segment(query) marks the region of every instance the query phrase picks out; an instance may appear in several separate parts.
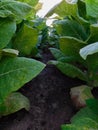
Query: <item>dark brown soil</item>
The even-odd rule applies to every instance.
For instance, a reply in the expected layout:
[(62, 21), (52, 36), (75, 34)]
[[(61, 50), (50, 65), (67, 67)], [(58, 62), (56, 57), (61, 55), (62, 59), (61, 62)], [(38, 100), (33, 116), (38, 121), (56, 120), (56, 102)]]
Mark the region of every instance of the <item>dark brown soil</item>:
[[(75, 114), (76, 111), (72, 104), (69, 93), (70, 87), (77, 86), (81, 84), (82, 82), (76, 79), (72, 79), (64, 75), (53, 66), (51, 65), (47, 65), (47, 67), (41, 72), (39, 76), (38, 76), (34, 79), (28, 83), (20, 90), (23, 94), (29, 98), (31, 106), (30, 110), (28, 112), (24, 110), (24, 109), (18, 112), (8, 116), (0, 118), (0, 130), (60, 130), (61, 124), (67, 123), (71, 123), (70, 122), (71, 117)], [(51, 55), (46, 53), (44, 53), (42, 61), (46, 64), (48, 60), (53, 59)]]

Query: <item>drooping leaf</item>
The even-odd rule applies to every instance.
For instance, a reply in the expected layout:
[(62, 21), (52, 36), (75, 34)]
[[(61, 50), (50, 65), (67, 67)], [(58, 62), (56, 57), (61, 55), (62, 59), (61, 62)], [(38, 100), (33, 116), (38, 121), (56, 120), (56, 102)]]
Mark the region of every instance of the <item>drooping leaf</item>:
[(21, 109), (24, 108), (27, 110), (29, 110), (30, 106), (30, 102), (29, 102), (28, 98), (25, 97), (25, 96), (18, 92), (13, 92), (15, 93), (11, 93), (6, 99), (3, 104), (0, 104), (0, 115), (1, 115), (5, 116), (13, 113), (16, 112)]
[(89, 55), (91, 55), (98, 52), (98, 42), (94, 43), (93, 43), (86, 46), (81, 49), (80, 50), (80, 55), (85, 61), (87, 57)]
[(31, 54), (33, 49), (33, 47), (34, 49), (37, 43), (38, 37), (38, 31), (35, 29), (25, 24), (24, 25), (21, 30), (17, 33), (16, 38), (14, 39), (12, 47), (15, 49), (19, 50), (20, 54), (20, 55), (25, 56), (27, 56)]
[(8, 0), (0, 2), (0, 17), (4, 17), (2, 18), (6, 17), (11, 16), (15, 18), (16, 19), (24, 19), (22, 18), (26, 17), (27, 14), (31, 11), (32, 7), (25, 3), (24, 3), (17, 1)]
[(7, 47), (6, 46), (10, 41), (14, 34), (16, 30), (16, 23), (13, 21), (8, 19), (4, 19), (0, 18), (0, 49), (5, 48), (3, 47)]
[(1, 102), (11, 93), (18, 90), (20, 88), (26, 83), (28, 82), (40, 73), (45, 66), (44, 64), (38, 61), (31, 59), (19, 57), (11, 58), (9, 58), (8, 57), (3, 59), (0, 62), (0, 102)]
[(54, 23), (54, 27), (56, 28), (57, 33), (61, 36), (67, 36), (76, 38), (82, 41), (85, 41), (88, 37), (88, 36), (84, 27), (80, 24), (74, 20), (65, 19), (63, 20), (59, 20)]
[(53, 48), (49, 48), (49, 49), (55, 58), (55, 59), (59, 60), (61, 57), (65, 57), (65, 56), (59, 49)]
[(73, 56), (67, 56), (58, 49), (54, 48), (49, 48), (49, 49), (56, 60), (57, 58), (58, 61), (65, 62), (72, 62), (76, 60), (77, 59)]
[(63, 17), (71, 15), (72, 16), (76, 17), (77, 15), (77, 5), (75, 2), (74, 4), (72, 3), (73, 4), (66, 2), (68, 1), (63, 0), (62, 1), (51, 9), (50, 10), (49, 12), (48, 10), (48, 14), (47, 12), (46, 17), (48, 17), (52, 15), (54, 13), (58, 14), (59, 15), (61, 16), (59, 17)]
[(53, 60), (49, 61), (49, 64), (53, 64), (54, 65), (64, 74), (73, 78), (77, 77), (78, 78), (82, 80), (87, 81), (87, 77), (86, 77), (85, 73), (84, 73), (78, 68), (70, 64), (61, 62), (59, 61), (51, 61)]

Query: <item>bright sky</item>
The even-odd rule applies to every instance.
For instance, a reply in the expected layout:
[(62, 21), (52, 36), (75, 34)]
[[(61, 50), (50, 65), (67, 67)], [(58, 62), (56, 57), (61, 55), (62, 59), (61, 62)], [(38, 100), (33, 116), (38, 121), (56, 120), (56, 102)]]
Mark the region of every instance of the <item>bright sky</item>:
[(40, 17), (44, 17), (44, 16), (46, 13), (47, 12), (55, 5), (61, 1), (63, 0), (39, 0), (39, 2), (43, 2), (44, 3), (42, 8), (43, 9), (39, 11), (38, 14)]

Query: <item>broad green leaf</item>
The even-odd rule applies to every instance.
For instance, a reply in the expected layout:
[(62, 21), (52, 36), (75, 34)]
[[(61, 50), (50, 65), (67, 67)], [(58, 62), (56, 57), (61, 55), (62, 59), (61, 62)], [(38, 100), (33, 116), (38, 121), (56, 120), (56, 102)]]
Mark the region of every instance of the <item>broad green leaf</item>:
[(81, 109), (77, 112), (76, 116), (75, 114), (71, 120), (72, 123), (78, 120), (78, 119), (85, 118), (89, 118), (97, 122), (98, 122), (98, 115), (97, 115), (88, 107), (86, 107)]
[(54, 27), (56, 28), (57, 33), (61, 36), (68, 36), (76, 38), (82, 41), (85, 41), (88, 37), (88, 36), (85, 29), (82, 25), (75, 21), (76, 20), (62, 19), (64, 20), (59, 20), (54, 23)]
[(73, 56), (67, 56), (58, 49), (54, 48), (49, 48), (49, 49), (56, 60), (57, 58), (58, 61), (65, 62), (72, 62), (76, 60), (77, 59)]
[(37, 6), (38, 0), (16, 0), (18, 1), (26, 3), (30, 5), (31, 7), (32, 5), (32, 11), (27, 15), (33, 17), (36, 15), (37, 9), (36, 4)]
[(80, 55), (85, 61), (87, 57), (89, 55), (91, 55), (98, 52), (98, 42), (94, 43), (93, 43), (86, 46), (81, 49), (80, 50)]
[(0, 2), (0, 17), (7, 17), (11, 15), (13, 17), (17, 19), (24, 19), (22, 18), (26, 17), (27, 14), (31, 11), (32, 7), (25, 3), (23, 3), (18, 1), (6, 0), (8, 1), (4, 1)]
[(79, 60), (82, 61), (82, 59), (79, 54), (80, 49), (85, 46), (85, 42), (79, 40), (75, 38), (69, 37), (61, 37), (59, 41), (60, 50), (66, 55), (68, 56), (72, 56), (77, 57), (75, 58)]
[(67, 2), (64, 0), (61, 1), (61, 2), (51, 9), (50, 10), (46, 15), (46, 17), (48, 17), (55, 13), (59, 15), (61, 16), (59, 17), (71, 16), (69, 15), (76, 17), (77, 15), (77, 4), (76, 3), (72, 4)]
[(90, 99), (86, 100), (87, 105), (93, 112), (94, 113), (98, 116), (98, 100), (96, 99)]
[(21, 57), (9, 58), (8, 57), (3, 59), (0, 62), (0, 102), (1, 102), (11, 93), (18, 90), (20, 88), (26, 83), (28, 82), (40, 73), (45, 66), (44, 64), (40, 62), (33, 59), (23, 58)]
[(6, 49), (2, 49), (2, 55), (7, 56), (12, 56), (10, 57), (18, 56), (19, 52), (20, 51), (16, 50), (7, 48)]
[(33, 49), (33, 47), (34, 49), (37, 43), (38, 37), (38, 31), (36, 29), (32, 28), (29, 26), (25, 24), (24, 25), (21, 29), (17, 34), (13, 42), (12, 48), (13, 47), (15, 49), (19, 50), (20, 54), (20, 55), (25, 56), (27, 56), (31, 54)]
[(98, 0), (85, 0), (86, 6), (87, 15), (91, 17), (98, 18)]
[(25, 97), (25, 96), (18, 92), (13, 92), (15, 93), (11, 93), (5, 100), (3, 104), (0, 104), (0, 115), (1, 115), (5, 116), (13, 113), (16, 112), (21, 109), (24, 108), (27, 110), (29, 110), (30, 106), (30, 102), (29, 102), (28, 98)]
[(10, 41), (14, 34), (16, 30), (16, 23), (15, 22), (8, 19), (4, 19), (0, 18), (0, 49), (1, 49), (7, 46), (7, 45)]
[(78, 68), (70, 64), (61, 62), (59, 61), (51, 61), (53, 60), (49, 61), (49, 64), (53, 64), (54, 65), (64, 74), (73, 78), (77, 77), (78, 78), (82, 80), (87, 81), (87, 77), (86, 77), (85, 73), (84, 73)]
[(71, 123), (74, 124), (76, 126), (82, 128), (80, 127), (85, 127), (89, 129), (93, 129), (97, 130), (98, 128), (98, 123), (95, 121), (89, 118), (80, 118), (79, 120), (79, 117), (77, 121), (76, 119), (74, 122)]

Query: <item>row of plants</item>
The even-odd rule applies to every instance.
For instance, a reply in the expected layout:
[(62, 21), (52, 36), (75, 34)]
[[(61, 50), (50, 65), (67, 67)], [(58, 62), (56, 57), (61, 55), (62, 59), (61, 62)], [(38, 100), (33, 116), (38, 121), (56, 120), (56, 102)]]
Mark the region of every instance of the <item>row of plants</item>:
[(92, 90), (94, 87), (98, 87), (98, 1), (96, 0), (80, 0), (68, 1), (62, 0), (61, 2), (49, 11), (46, 15), (46, 17), (49, 17), (55, 13), (59, 16), (58, 17), (56, 16), (58, 19), (53, 22), (52, 27), (53, 27), (55, 31), (56, 29), (57, 39), (59, 43), (59, 47), (57, 48), (50, 48), (50, 50), (55, 59), (48, 62), (48, 64), (50, 64), (54, 65), (64, 74), (70, 77), (75, 78), (79, 78), (79, 79), (84, 81), (86, 83), (85, 84), (71, 88), (70, 94), (73, 101), (77, 108), (85, 107), (86, 108), (82, 108), (72, 119), (70, 125), (62, 125), (62, 130), (86, 130), (84, 129), (91, 130), (89, 129), (97, 130), (98, 128), (98, 100), (94, 98), (92, 94)]
[[(98, 35), (97, 37), (98, 31), (98, 0), (75, 0), (71, 2), (63, 0), (53, 8), (46, 14), (45, 18), (40, 18), (36, 16), (36, 11), (41, 8), (41, 4), (37, 1), (27, 0), (1, 0), (0, 3), (0, 61), (1, 59), (0, 66), (0, 77), (1, 75), (0, 82), (0, 116), (4, 116), (15, 112), (23, 108), (29, 111), (30, 104), (28, 99), (23, 95), (19, 92), (17, 92), (24, 84), (28, 82), (40, 73), (44, 68), (45, 64), (31, 58), (32, 57), (36, 57), (40, 56), (39, 53), (39, 49), (43, 49), (47, 44), (50, 48), (50, 51), (55, 59), (48, 62), (48, 64), (54, 65), (64, 74), (75, 79), (76, 77), (85, 82), (85, 84), (71, 88), (70, 93), (71, 97), (75, 104), (80, 110), (71, 120), (71, 124), (65, 124), (61, 126), (61, 130), (83, 130), (87, 129), (87, 130), (91, 129), (98, 130), (98, 100), (94, 98), (91, 92), (93, 88), (98, 86), (98, 71), (97, 69), (98, 63), (97, 59), (98, 55)], [(53, 23), (51, 28), (46, 25), (46, 21), (54, 13), (58, 14), (55, 21)], [(79, 108), (84, 107), (81, 109)]]
[(38, 29), (34, 27), (35, 21), (34, 23), (35, 15), (37, 10), (37, 6), (36, 5), (38, 1), (26, 0), (0, 0), (0, 116), (3, 116), (8, 115), (17, 111), (23, 108), (24, 108), (29, 111), (30, 105), (28, 98), (23, 95), (19, 92), (17, 92), (24, 84), (28, 82), (36, 76), (44, 69), (45, 65), (45, 64), (31, 58), (32, 56), (36, 56), (38, 52), (36, 45), (38, 39), (39, 31)]

